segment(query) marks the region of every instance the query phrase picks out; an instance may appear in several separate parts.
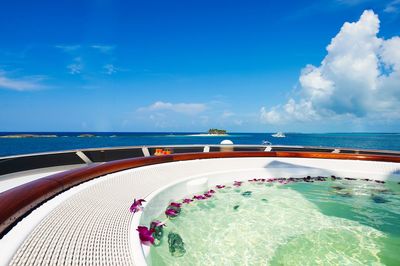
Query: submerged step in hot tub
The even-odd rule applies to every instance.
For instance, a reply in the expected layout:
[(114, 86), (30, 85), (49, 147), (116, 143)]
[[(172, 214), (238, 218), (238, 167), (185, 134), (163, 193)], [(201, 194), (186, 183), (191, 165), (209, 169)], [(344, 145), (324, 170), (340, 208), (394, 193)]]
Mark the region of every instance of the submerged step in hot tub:
[[(306, 177), (298, 179), (272, 179), (257, 178), (244, 181), (235, 181), (210, 187), (200, 193), (188, 195), (167, 204), (162, 214), (155, 217), (145, 217), (145, 212), (140, 219), (141, 224), (137, 234), (143, 243), (150, 246), (150, 252), (147, 246), (143, 246), (147, 254), (146, 263), (153, 265), (189, 265), (195, 261), (199, 265), (305, 265), (311, 262), (327, 265), (400, 265), (400, 254), (396, 251), (400, 245), (400, 184), (393, 182), (374, 181), (369, 179), (361, 180), (351, 178), (327, 177)], [(149, 213), (155, 213), (153, 208)]]

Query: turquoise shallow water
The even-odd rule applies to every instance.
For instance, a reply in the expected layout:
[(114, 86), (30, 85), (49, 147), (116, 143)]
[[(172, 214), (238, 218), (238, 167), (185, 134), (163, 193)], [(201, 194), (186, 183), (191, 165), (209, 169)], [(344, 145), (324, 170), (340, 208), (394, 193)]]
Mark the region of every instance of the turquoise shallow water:
[[(224, 189), (213, 188), (215, 191), (209, 199), (197, 200), (187, 204), (182, 204), (181, 211), (177, 217), (168, 219), (164, 214), (156, 218), (167, 222), (160, 246), (151, 246), (151, 258), (153, 265), (331, 265), (400, 265), (400, 185), (396, 183), (379, 184), (371, 181), (349, 180), (333, 180), (329, 178), (325, 181), (305, 182), (295, 182), (287, 184), (276, 182), (244, 182), (239, 188), (227, 183)], [(171, 232), (179, 235), (184, 243), (184, 255), (179, 257), (172, 255), (168, 241), (168, 236)]]

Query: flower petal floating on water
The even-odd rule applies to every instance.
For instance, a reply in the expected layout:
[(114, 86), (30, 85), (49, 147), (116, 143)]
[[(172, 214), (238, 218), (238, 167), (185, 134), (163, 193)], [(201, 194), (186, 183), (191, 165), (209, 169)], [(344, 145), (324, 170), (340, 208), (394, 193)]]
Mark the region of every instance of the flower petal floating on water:
[(212, 197), (212, 194), (211, 194), (207, 192), (203, 194), (206, 198), (208, 198)]
[(139, 237), (143, 245), (147, 245), (149, 246), (153, 244), (154, 244), (154, 240), (153, 233), (154, 231), (150, 229), (150, 230), (145, 226), (138, 226), (138, 228), (136, 229), (139, 233)]
[(172, 202), (168, 205), (170, 206), (178, 208), (180, 208), (182, 204), (181, 203), (173, 202)]
[(193, 200), (191, 199), (185, 198), (185, 200), (184, 198), (182, 202), (186, 204), (191, 203), (189, 202), (193, 202)]
[(211, 194), (215, 193), (215, 191), (211, 189), (211, 191), (210, 189), (207, 193)]
[(174, 217), (178, 216), (178, 212), (174, 209), (169, 208), (165, 211), (165, 215), (170, 218), (170, 217)]
[(150, 227), (152, 229), (157, 227), (161, 227), (166, 226), (165, 222), (159, 221), (160, 220), (155, 220), (151, 222)]
[(139, 200), (134, 199), (134, 201), (130, 208), (130, 212), (135, 213), (142, 210), (143, 208), (142, 203), (147, 201), (143, 200), (145, 199), (137, 199)]
[(207, 198), (203, 195), (196, 195), (192, 197), (197, 200), (203, 200)]
[(217, 189), (221, 189), (225, 188), (225, 185), (217, 185), (216, 187)]
[(233, 185), (237, 187), (241, 186), (243, 182), (241, 181), (234, 181), (234, 184)]

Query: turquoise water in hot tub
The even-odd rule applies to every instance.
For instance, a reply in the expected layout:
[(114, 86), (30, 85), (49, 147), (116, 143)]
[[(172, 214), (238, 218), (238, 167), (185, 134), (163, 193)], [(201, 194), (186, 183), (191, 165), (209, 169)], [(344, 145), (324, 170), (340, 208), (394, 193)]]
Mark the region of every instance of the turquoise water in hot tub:
[[(388, 184), (379, 184), (372, 181), (350, 180), (332, 180), (328, 177), (326, 181), (304, 182), (295, 182), (284, 184), (277, 182), (244, 182), (239, 188), (227, 183), (224, 189), (216, 189), (211, 198), (203, 200), (196, 200), (188, 204), (182, 204), (180, 215), (170, 220), (164, 214), (156, 218), (167, 222), (160, 245), (151, 247), (150, 259), (153, 265), (323, 265), (400, 265), (400, 185), (396, 183)], [(184, 243), (184, 255), (179, 257), (171, 255), (167, 237), (170, 232), (178, 234)]]

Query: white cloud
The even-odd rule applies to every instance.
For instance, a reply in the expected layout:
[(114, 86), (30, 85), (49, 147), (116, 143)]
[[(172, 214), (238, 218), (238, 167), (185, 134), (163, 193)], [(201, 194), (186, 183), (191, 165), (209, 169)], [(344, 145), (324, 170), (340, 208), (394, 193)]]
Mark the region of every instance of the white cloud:
[(169, 111), (190, 115), (195, 115), (200, 113), (206, 110), (207, 108), (206, 104), (200, 103), (174, 103), (159, 101), (157, 101), (149, 106), (140, 108), (137, 110), (142, 112), (145, 111)]
[(107, 64), (102, 67), (105, 69), (105, 73), (109, 75), (111, 75), (117, 72), (118, 70), (119, 69), (112, 64)]
[(80, 64), (74, 63), (67, 66), (68, 70), (69, 68), (69, 73), (73, 75), (78, 74), (80, 74), (82, 70), (82, 65)]
[(337, 3), (344, 4), (349, 6), (353, 6), (358, 5), (364, 3), (372, 2), (374, 0), (336, 0)]
[(74, 45), (55, 45), (55, 48), (57, 48), (65, 52), (69, 53), (74, 52), (82, 48), (83, 49), (89, 49), (91, 48), (96, 50), (102, 53), (108, 53), (114, 50), (115, 48), (115, 46), (111, 45), (101, 45), (97, 44), (91, 45), (81, 45), (78, 44)]
[(79, 45), (56, 45), (55, 47), (62, 50), (62, 51), (67, 52), (72, 52), (77, 50), (81, 48), (81, 46)]
[(115, 47), (110, 45), (91, 45), (90, 47), (97, 50), (102, 53), (108, 53), (114, 50)]
[(384, 12), (389, 13), (399, 13), (400, 11), (400, 0), (394, 0), (390, 2), (386, 5), (386, 6), (384, 10)]
[(36, 90), (45, 88), (45, 86), (40, 82), (45, 78), (42, 76), (36, 76), (17, 78), (12, 78), (8, 77), (6, 72), (2, 71), (0, 71), (0, 88), (13, 90), (20, 91)]
[(230, 111), (225, 110), (225, 112), (224, 110), (221, 116), (221, 118), (225, 119), (235, 116), (235, 113), (234, 113)]
[(295, 121), (303, 122), (319, 120), (362, 119), (395, 119), (400, 117), (400, 37), (394, 37), (387, 40), (377, 37), (380, 22), (378, 16), (372, 11), (364, 11), (358, 22), (350, 23), (346, 22), (338, 33), (327, 47), (327, 54), (319, 66), (308, 65), (303, 69), (299, 78), (300, 89), (298, 98), (290, 98), (286, 104), (272, 107), (268, 109), (263, 107), (260, 111), (262, 121), (270, 124), (289, 123)]
[(75, 59), (74, 57), (74, 63), (71, 64), (67, 66), (67, 70), (68, 69), (70, 74), (75, 75), (75, 74), (79, 74), (81, 73), (83, 68), (82, 59), (80, 57), (76, 57)]

